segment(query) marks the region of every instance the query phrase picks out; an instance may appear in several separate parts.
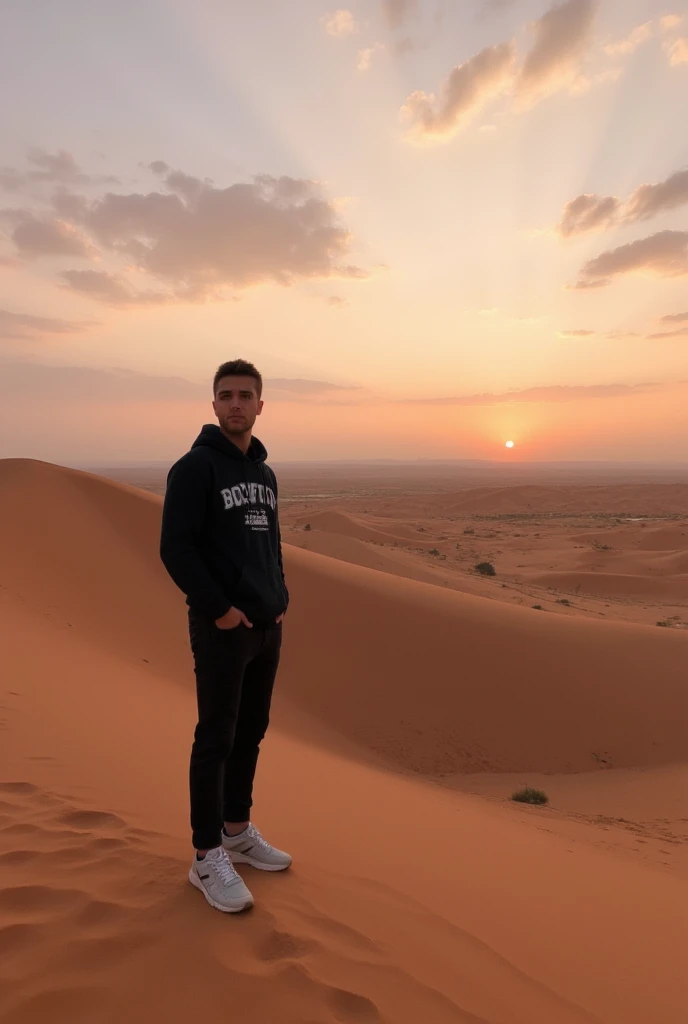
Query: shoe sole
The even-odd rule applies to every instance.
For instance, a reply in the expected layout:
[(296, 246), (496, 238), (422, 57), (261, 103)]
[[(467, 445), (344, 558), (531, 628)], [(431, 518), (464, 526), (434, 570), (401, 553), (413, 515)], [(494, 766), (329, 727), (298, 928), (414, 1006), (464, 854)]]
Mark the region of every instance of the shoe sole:
[(214, 900), (207, 891), (200, 880), (192, 869), (188, 875), (190, 883), (201, 892), (207, 901), (213, 908), (225, 913), (239, 913), (253, 907), (254, 902), (252, 897), (235, 906), (229, 906), (223, 905)]
[(245, 854), (234, 852), (225, 847), (226, 852), (232, 863), (245, 863), (257, 869), (272, 872), (282, 871), (288, 869), (291, 865), (291, 859), (287, 864), (271, 865), (258, 861)]

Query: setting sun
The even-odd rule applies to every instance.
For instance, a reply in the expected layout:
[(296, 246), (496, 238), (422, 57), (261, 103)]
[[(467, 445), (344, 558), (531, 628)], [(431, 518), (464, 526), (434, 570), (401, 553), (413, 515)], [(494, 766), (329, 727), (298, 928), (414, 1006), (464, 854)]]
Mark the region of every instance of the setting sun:
[(510, 440), (506, 442), (505, 446), (508, 448), (513, 448), (514, 446), (514, 442), (511, 440)]

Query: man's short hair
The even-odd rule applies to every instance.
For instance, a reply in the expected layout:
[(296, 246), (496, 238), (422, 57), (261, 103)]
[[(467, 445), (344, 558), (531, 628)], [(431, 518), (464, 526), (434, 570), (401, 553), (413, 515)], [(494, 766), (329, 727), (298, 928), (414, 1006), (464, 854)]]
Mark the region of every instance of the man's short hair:
[(260, 373), (252, 363), (242, 359), (237, 359), (232, 361), (226, 362), (219, 366), (215, 374), (213, 382), (213, 394), (216, 394), (219, 381), (224, 377), (229, 376), (239, 376), (252, 377), (255, 381), (258, 398), (260, 398), (262, 393), (262, 377)]

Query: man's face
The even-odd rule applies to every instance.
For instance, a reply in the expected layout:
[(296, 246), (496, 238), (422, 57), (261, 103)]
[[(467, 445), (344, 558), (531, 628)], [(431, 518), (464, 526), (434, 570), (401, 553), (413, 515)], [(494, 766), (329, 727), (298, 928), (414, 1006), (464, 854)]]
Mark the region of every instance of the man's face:
[(227, 376), (220, 379), (217, 386), (213, 407), (221, 428), (227, 435), (243, 435), (251, 431), (258, 415), (262, 412), (263, 401), (258, 398), (255, 379), (248, 376)]

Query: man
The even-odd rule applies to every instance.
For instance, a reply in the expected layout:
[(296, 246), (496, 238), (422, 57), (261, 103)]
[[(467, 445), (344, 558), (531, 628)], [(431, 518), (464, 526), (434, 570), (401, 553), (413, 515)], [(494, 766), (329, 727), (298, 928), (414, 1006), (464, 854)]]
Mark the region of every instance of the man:
[(261, 374), (251, 363), (237, 359), (219, 366), (213, 381), (213, 407), (219, 425), (205, 424), (191, 448), (170, 468), (163, 508), (160, 556), (171, 577), (186, 596), (197, 693), (198, 717), (190, 761), (190, 792), (192, 841), (196, 851), (188, 878), (214, 908), (232, 913), (251, 907), (254, 899), (233, 865), (239, 861), (270, 872), (289, 868), (291, 857), (267, 843), (250, 819), (253, 784), (260, 744), (268, 726), (271, 697), (280, 655), (282, 622), (289, 600), (283, 572), (275, 474), (266, 466), (267, 451), (251, 431), (263, 407)]

